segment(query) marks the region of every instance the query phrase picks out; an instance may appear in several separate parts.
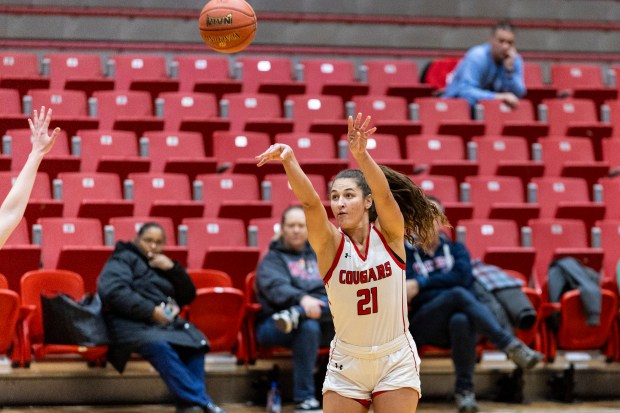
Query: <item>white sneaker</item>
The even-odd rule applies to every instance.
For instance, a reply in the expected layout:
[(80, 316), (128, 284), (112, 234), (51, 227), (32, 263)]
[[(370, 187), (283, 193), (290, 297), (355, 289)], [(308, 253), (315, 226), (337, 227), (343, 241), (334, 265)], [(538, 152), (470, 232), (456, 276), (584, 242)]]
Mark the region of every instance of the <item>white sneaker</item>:
[(295, 307), (291, 307), (291, 308), (281, 311), (272, 315), (272, 318), (275, 322), (277, 328), (281, 331), (287, 334), (298, 327), (299, 323), (300, 313)]
[(303, 402), (296, 404), (295, 409), (295, 413), (306, 413), (310, 412), (321, 413), (322, 411), (319, 401), (313, 398), (312, 399), (308, 399), (303, 401)]

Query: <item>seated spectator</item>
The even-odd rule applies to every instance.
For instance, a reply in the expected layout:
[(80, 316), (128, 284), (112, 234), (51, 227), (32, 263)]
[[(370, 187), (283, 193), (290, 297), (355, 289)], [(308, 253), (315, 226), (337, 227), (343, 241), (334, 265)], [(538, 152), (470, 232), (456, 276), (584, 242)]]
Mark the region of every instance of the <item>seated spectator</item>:
[(131, 353), (136, 352), (149, 361), (158, 372), (177, 402), (177, 413), (193, 412), (226, 413), (223, 409), (217, 406), (206, 392), (204, 367), (205, 363), (204, 357), (209, 348), (208, 340), (195, 326), (178, 316), (180, 308), (192, 302), (196, 294), (195, 286), (182, 266), (162, 253), (165, 237), (164, 229), (157, 223), (149, 222), (142, 226), (133, 242), (117, 242), (114, 252), (105, 265), (98, 279), (98, 292), (102, 300), (111, 343), (107, 358), (121, 374)]
[(271, 242), (268, 252), (258, 266), (256, 277), (257, 298), (262, 307), (256, 326), (258, 344), (268, 346), (284, 346), (292, 349), (293, 357), (293, 398), (296, 403), (295, 412), (321, 411), (320, 403), (315, 397), (315, 386), (313, 373), (322, 339), (322, 329), (330, 340), (329, 334), (333, 335), (332, 319), (328, 308), (326, 291), (318, 267), (316, 255), (309, 245), (305, 214), (301, 207), (295, 206), (287, 209), (283, 212), (281, 222), (281, 236)]
[(489, 42), (472, 47), (456, 67), (451, 82), (446, 86), (444, 97), (465, 98), (473, 107), (479, 100), (498, 99), (512, 107), (516, 107), (520, 98), (526, 95), (526, 89), (523, 74), (523, 58), (516, 52), (514, 27), (508, 21), (500, 21), (492, 29)]
[[(450, 348), (456, 376), (455, 389), (455, 397), (459, 413), (476, 413), (478, 409), (473, 388), (473, 375), (476, 362), (476, 348), (479, 333), (506, 354), (521, 369), (531, 369), (542, 359), (542, 355), (528, 347), (511, 333), (502, 329), (494, 316), (483, 303), (477, 300), (472, 290), (473, 278), (469, 252), (462, 243), (452, 241), (438, 231), (439, 235), (432, 253), (428, 253), (416, 246), (406, 245), (406, 258), (407, 298), (410, 305), (409, 317), (411, 334), (419, 347), (430, 345)], [(432, 199), (440, 209), (444, 209), (437, 199)]]

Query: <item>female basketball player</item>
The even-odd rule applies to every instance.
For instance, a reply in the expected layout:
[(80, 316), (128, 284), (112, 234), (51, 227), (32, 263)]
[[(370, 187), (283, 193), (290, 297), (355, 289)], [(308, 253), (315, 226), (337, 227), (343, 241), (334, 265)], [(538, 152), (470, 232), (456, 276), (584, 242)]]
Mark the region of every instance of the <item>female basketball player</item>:
[(50, 151), (60, 130), (59, 128), (54, 129), (51, 136), (48, 135), (48, 129), (51, 119), (52, 110), (50, 108), (45, 115), (45, 107), (41, 107), (39, 114), (35, 109), (33, 118), (28, 120), (31, 132), (32, 150), (27, 159), (27, 160), (8, 194), (0, 207), (0, 248), (2, 247), (20, 221), (25, 211), (35, 179), (38, 168), (45, 154)]
[(303, 207), (306, 215), (310, 243), (317, 255), (319, 268), (325, 282), (336, 331), (323, 388), (325, 413), (345, 412), (366, 413), (372, 402), (375, 413), (415, 413), (420, 395), (419, 360), (415, 344), (408, 330), (405, 284), (405, 238), (414, 242), (413, 234), (423, 247), (429, 247), (436, 235), (435, 222), (446, 223), (446, 218), (407, 177), (388, 168), (378, 166), (366, 150), (367, 140), (377, 129), (368, 129), (370, 116), (362, 123), (362, 115), (358, 114), (356, 118), (348, 117), (348, 139), (349, 149), (362, 170), (344, 170), (335, 177), (330, 194), (331, 207), (340, 229), (336, 228), (329, 220), (320, 198), (296, 160), (291, 148), (283, 144), (275, 144), (257, 158), (259, 166), (273, 160), (282, 162), (293, 191)]

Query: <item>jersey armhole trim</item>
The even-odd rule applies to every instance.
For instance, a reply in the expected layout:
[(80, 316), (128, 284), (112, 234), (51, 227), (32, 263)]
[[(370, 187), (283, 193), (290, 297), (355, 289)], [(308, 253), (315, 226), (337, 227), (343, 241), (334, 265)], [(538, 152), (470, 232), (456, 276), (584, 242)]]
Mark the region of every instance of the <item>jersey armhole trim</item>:
[(326, 285), (329, 281), (335, 268), (340, 260), (342, 251), (343, 251), (344, 247), (344, 235), (345, 234), (341, 233), (341, 240), (337, 251), (333, 261), (328, 271), (324, 277), (323, 276), (323, 281)]

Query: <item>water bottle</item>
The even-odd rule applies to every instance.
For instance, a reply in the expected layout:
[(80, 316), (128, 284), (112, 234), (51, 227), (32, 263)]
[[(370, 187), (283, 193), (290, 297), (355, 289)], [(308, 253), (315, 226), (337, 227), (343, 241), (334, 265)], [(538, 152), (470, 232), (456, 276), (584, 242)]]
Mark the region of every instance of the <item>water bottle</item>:
[(269, 391), (267, 397), (266, 413), (281, 413), (282, 404), (281, 403), (281, 393), (277, 385), (277, 381), (272, 381), (270, 390)]

